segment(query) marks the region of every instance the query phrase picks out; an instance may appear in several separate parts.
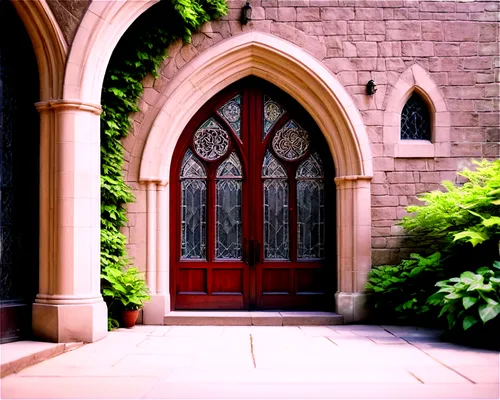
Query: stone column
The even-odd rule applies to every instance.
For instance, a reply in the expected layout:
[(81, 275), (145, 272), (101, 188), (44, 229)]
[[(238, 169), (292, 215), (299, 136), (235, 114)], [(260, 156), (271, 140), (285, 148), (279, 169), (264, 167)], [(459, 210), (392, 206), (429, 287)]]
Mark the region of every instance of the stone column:
[(101, 106), (69, 100), (56, 100), (36, 104), (41, 116), (40, 173), (40, 264), (39, 292), (33, 305), (32, 327), (34, 335), (45, 340), (56, 342), (68, 342), (73, 341), (94, 342), (107, 335), (107, 308), (100, 293), (100, 121)]
[(366, 309), (365, 305), (366, 299), (364, 285), (371, 267), (371, 219), (370, 176), (346, 176), (335, 178), (337, 189), (337, 249), (338, 291), (335, 296), (336, 300), (336, 311), (343, 316), (346, 323), (364, 320), (366, 316)]
[[(163, 325), (164, 317), (170, 310), (169, 282), (168, 269), (168, 251), (169, 247), (168, 228), (168, 192), (166, 189), (167, 182), (161, 181), (153, 183), (148, 181), (148, 190), (147, 213), (148, 217), (147, 258), (147, 267), (146, 276), (149, 277), (148, 282), (151, 294), (151, 300), (145, 304), (143, 314), (143, 323), (151, 325)], [(154, 281), (154, 287), (149, 283)]]

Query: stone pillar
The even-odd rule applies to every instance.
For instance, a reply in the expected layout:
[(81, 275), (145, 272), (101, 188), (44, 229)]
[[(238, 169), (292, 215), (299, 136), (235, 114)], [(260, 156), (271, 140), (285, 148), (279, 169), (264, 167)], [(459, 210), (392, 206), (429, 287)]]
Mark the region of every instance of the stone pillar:
[(336, 312), (344, 316), (345, 323), (349, 323), (363, 320), (366, 316), (367, 312), (365, 304), (366, 298), (364, 286), (371, 268), (371, 217), (370, 176), (345, 176), (335, 178), (337, 190), (337, 249), (338, 291), (335, 296), (336, 300)]
[[(164, 317), (170, 310), (169, 282), (168, 269), (168, 251), (169, 247), (168, 228), (168, 192), (166, 189), (167, 182), (162, 181), (160, 182), (148, 182), (148, 194), (147, 209), (148, 221), (147, 252), (147, 269), (146, 274), (151, 294), (151, 300), (145, 304), (143, 314), (143, 323), (150, 325), (163, 325)], [(150, 283), (154, 282), (154, 286)]]
[(55, 342), (69, 342), (73, 341), (94, 342), (107, 335), (107, 308), (100, 293), (100, 121), (101, 106), (69, 100), (55, 100), (36, 104), (41, 116), (40, 173), (40, 264), (39, 292), (33, 305), (32, 327), (35, 337)]

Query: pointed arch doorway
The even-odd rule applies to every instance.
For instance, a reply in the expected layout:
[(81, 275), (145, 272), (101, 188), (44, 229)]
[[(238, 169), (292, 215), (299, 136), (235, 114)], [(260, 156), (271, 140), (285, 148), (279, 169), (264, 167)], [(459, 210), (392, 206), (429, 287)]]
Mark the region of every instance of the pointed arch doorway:
[(336, 278), (334, 235), (335, 201), (334, 168), (326, 141), (314, 122), (304, 109), (289, 96), (274, 86), (254, 77), (247, 77), (218, 93), (199, 110), (186, 127), (174, 151), (170, 182), (170, 219), (171, 289), (173, 309), (252, 309), (333, 310)]

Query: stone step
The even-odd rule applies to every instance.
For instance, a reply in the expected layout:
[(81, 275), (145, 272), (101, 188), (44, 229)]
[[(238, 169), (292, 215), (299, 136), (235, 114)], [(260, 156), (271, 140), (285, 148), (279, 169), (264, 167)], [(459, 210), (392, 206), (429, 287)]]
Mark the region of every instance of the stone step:
[(39, 363), (68, 351), (70, 351), (83, 345), (81, 342), (69, 343), (50, 343), (26, 340), (2, 344), (0, 346), (0, 379), (6, 376), (20, 371), (25, 368)]
[(263, 326), (289, 326), (312, 325), (340, 325), (344, 323), (344, 319), (341, 315), (330, 312), (313, 312), (305, 311), (301, 312), (297, 311), (292, 312), (284, 311), (225, 311), (173, 311), (164, 316), (164, 325), (181, 325), (204, 326), (216, 325), (219, 326), (248, 326), (252, 325)]

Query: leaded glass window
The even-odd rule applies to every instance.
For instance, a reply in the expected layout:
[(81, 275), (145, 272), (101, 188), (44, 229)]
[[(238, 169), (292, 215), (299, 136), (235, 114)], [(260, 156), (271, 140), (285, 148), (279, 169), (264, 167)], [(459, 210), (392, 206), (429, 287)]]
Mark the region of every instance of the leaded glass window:
[(206, 194), (207, 188), (205, 168), (203, 166), (193, 153), (188, 148), (182, 162), (181, 171), (181, 244), (181, 258), (186, 259), (206, 259)]
[(430, 140), (431, 135), (430, 120), (430, 115), (428, 107), (426, 103), (419, 94), (413, 93), (403, 108), (401, 116), (401, 139), (406, 140)]
[(270, 131), (280, 117), (284, 114), (286, 110), (278, 103), (265, 94), (264, 96), (264, 104), (263, 109), (264, 123), (262, 136), (263, 140)]
[(242, 236), (241, 211), (242, 185), (242, 169), (240, 161), (236, 153), (234, 152), (217, 168), (216, 185), (216, 230), (215, 253), (216, 258), (221, 259), (241, 259), (241, 240)]
[(325, 238), (325, 215), (323, 169), (322, 163), (319, 154), (314, 153), (299, 165), (296, 175), (297, 185), (297, 258), (324, 258)]
[(210, 161), (218, 159), (224, 155), (225, 155), (229, 147), (230, 140), (229, 135), (226, 131), (214, 118), (210, 118), (204, 123), (201, 126), (194, 134), (194, 148), (196, 153), (203, 158)]
[(218, 112), (229, 124), (233, 129), (237, 136), (240, 137), (241, 123), (241, 95), (237, 95), (226, 103), (226, 104), (219, 109)]
[(276, 133), (272, 141), (272, 147), (278, 156), (286, 160), (293, 161), (305, 155), (309, 148), (310, 142), (309, 134), (294, 120), (290, 120), (281, 128)]
[(267, 259), (289, 259), (289, 191), (287, 175), (286, 171), (276, 158), (267, 150), (264, 159), (262, 169), (262, 173), (264, 192), (264, 201), (263, 205), (264, 217), (264, 257)]

